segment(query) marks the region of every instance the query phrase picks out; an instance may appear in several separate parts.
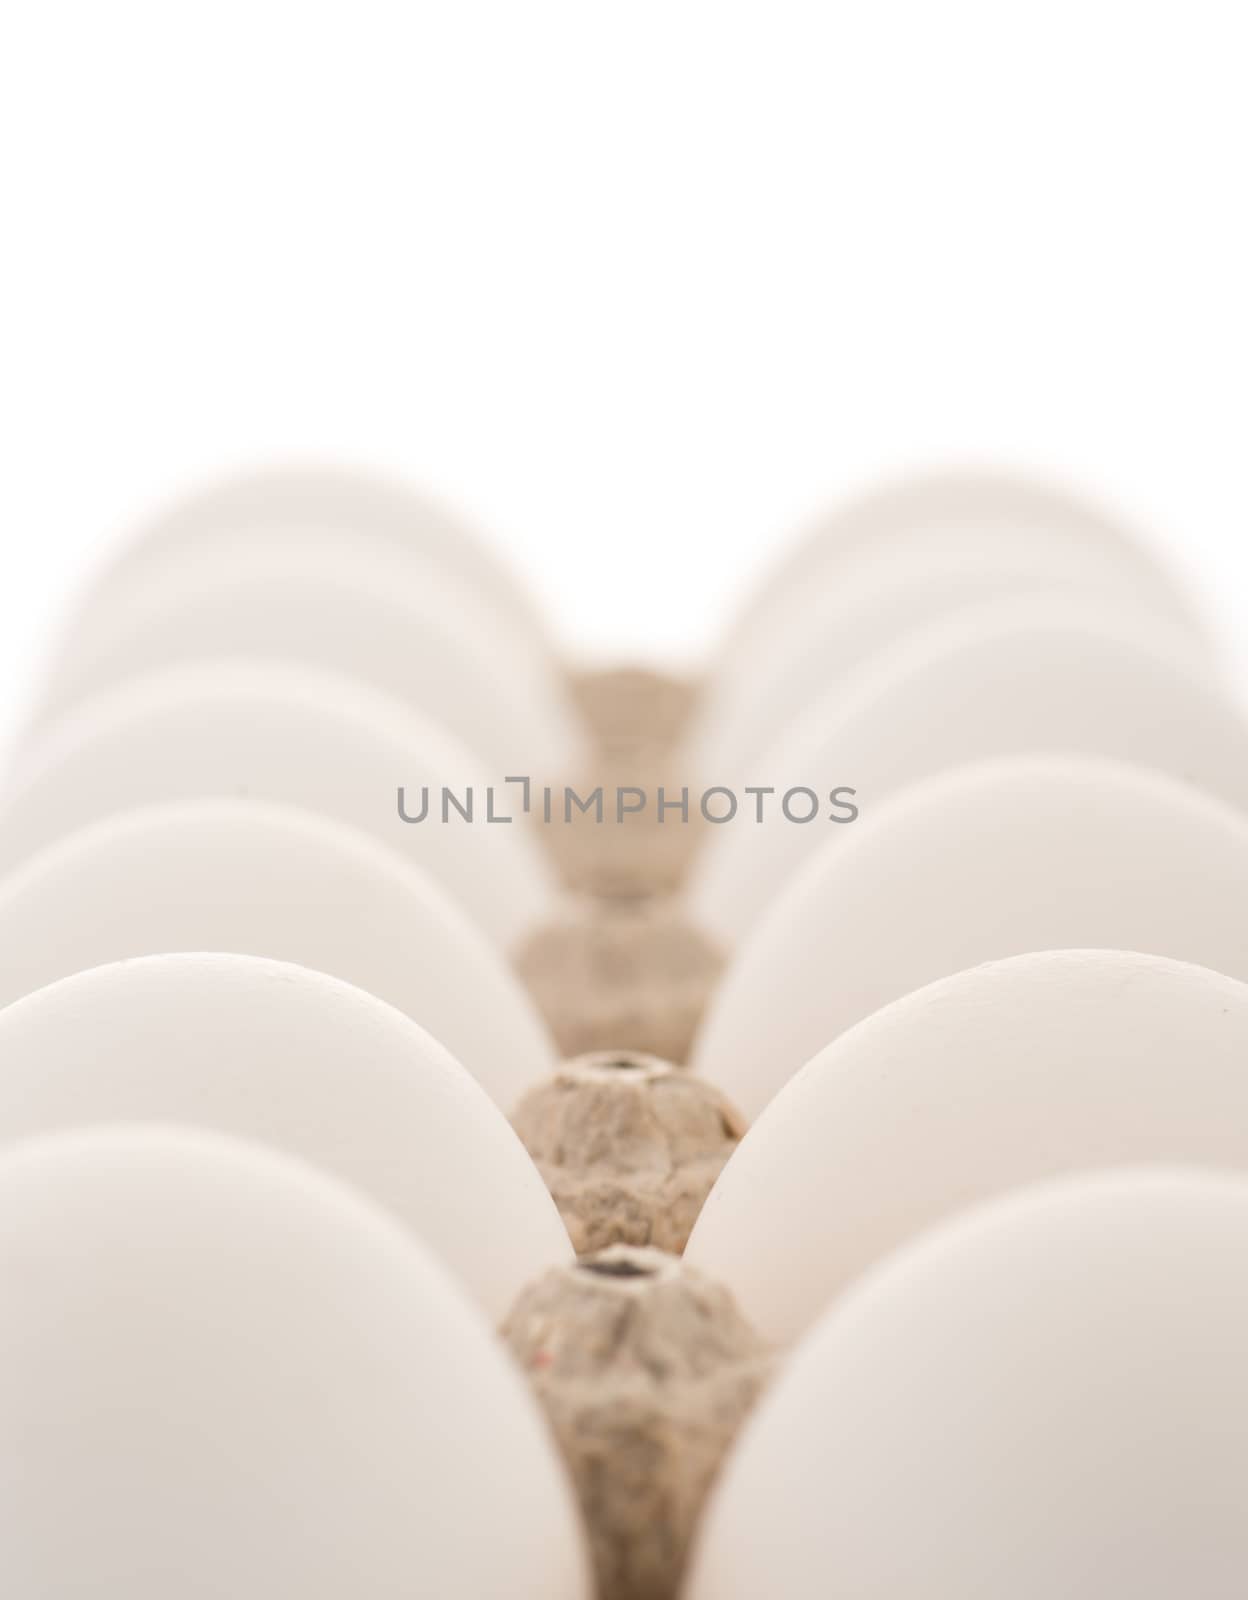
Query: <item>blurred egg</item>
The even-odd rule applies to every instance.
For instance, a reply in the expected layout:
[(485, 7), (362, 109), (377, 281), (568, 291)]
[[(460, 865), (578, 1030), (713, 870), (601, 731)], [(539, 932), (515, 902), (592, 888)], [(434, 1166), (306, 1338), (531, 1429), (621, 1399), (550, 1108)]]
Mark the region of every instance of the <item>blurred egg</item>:
[(720, 982), (694, 1046), (691, 1064), (711, 1077), (748, 1119), (754, 1117), (800, 1067), (852, 1025), (903, 994), (982, 962), (1048, 949), (1097, 948), (1133, 950), (1191, 962), (1245, 980), (1248, 972), (1248, 817), (1196, 789), (1150, 770), (1079, 758), (1031, 757), (967, 767), (908, 788), (852, 829), (853, 839), (817, 849), (749, 936)]
[(967, 1215), (891, 1258), (818, 1322), (782, 1369), (730, 1456), (703, 1524), (686, 1600), (824, 1600), (831, 1594), (862, 1600), (1176, 1600), (1239, 1600), (1248, 1590), (1248, 1526), (1242, 1492), (1248, 1477), (1248, 1402), (1242, 1377), (1248, 1326), (1248, 1182), (1213, 1174), (1138, 1172), (1040, 1187)]
[(723, 779), (763, 753), (782, 730), (819, 702), (834, 705), (834, 693), (851, 694), (858, 675), (877, 657), (939, 621), (977, 606), (1002, 606), (1028, 599), (1047, 601), (1057, 617), (1067, 612), (1096, 619), (1111, 628), (1122, 622), (1206, 672), (1208, 651), (1189, 629), (1139, 596), (1077, 578), (1061, 555), (1044, 545), (1029, 553), (1036, 559), (998, 558), (990, 551), (948, 550), (942, 545), (915, 553), (901, 565), (885, 550), (856, 561), (852, 577), (809, 595), (800, 613), (786, 615), (785, 626), (762, 648), (728, 658), (711, 677), (690, 741), (690, 769), (708, 780)]
[(379, 476), (325, 464), (264, 468), (219, 480), (163, 509), (116, 552), (87, 597), (83, 620), (134, 588), (204, 554), (218, 563), (269, 544), (313, 552), (334, 547), (353, 549), (357, 565), (403, 561), (410, 585), (436, 574), (454, 583), (491, 624), (542, 649), (546, 644), (544, 627), (528, 592), (496, 552), (482, 545), (473, 531), (443, 507), (404, 484)]
[(571, 1254), (566, 1232), (539, 1173), (500, 1110), (446, 1049), (407, 1017), (360, 989), (306, 968), (246, 956), (178, 953), (118, 962), (65, 978), (0, 1010), (0, 1149), (31, 1135), (106, 1122), (175, 1123), (262, 1142), (337, 1175), (382, 1205), (432, 1249), (496, 1324), (501, 1322), (521, 1288)]
[(935, 552), (958, 557), (966, 566), (1013, 564), (1026, 571), (1042, 564), (1105, 593), (1112, 592), (1167, 615), (1198, 638), (1202, 630), (1189, 602), (1149, 550), (1104, 510), (1043, 481), (997, 470), (952, 470), (886, 482), (819, 520), (759, 584), (724, 644), (723, 658), (744, 661), (756, 652), (761, 656), (812, 608), (812, 597), (852, 584), (857, 567), (888, 562), (898, 573)]
[(147, 573), (88, 615), (66, 639), (43, 699), (43, 716), (59, 713), (102, 690), (167, 667), (236, 657), (301, 664), (344, 674), (435, 718), (472, 750), (491, 775), (563, 771), (579, 759), (579, 737), (569, 704), (548, 657), (482, 619), (438, 571), (415, 574), (389, 550), (371, 554), (356, 541), (329, 546), (268, 534), (240, 547), (221, 537), (181, 553), (170, 569)]
[(1155, 1163), (1248, 1170), (1248, 986), (1197, 966), (1121, 951), (1062, 951), (1021, 956), (959, 973), (893, 1002), (848, 1031), (795, 1074), (746, 1135), (713, 1188), (685, 1251), (688, 1262), (727, 1286), (759, 1332), (776, 1341), (794, 1340), (862, 1272), (936, 1222), (1015, 1187), (1082, 1170)]
[[(967, 762), (1017, 754), (1083, 754), (1137, 762), (1178, 775), (1240, 805), (1248, 805), (1248, 729), (1238, 708), (1189, 661), (1122, 616), (1111, 621), (1066, 600), (1048, 597), (977, 607), (934, 624), (873, 661), (851, 685), (833, 690), (778, 737), (747, 776), (775, 788), (760, 825), (747, 809), (715, 830), (696, 872), (691, 899), (696, 917), (723, 938), (739, 938), (812, 853), (819, 830), (843, 846), (859, 826), (829, 826), (829, 795), (843, 785), (865, 812), (907, 784)], [(789, 820), (779, 797), (797, 785), (815, 793), (819, 802), (811, 825)], [(790, 810), (805, 818), (810, 802), (800, 798)], [(724, 780), (739, 783), (746, 775), (735, 772)]]
[(122, 1128), (32, 1140), (0, 1159), (0, 1592), (19, 1600), (294, 1597), (306, 1600), (393, 1600), (420, 1593), (469, 1600), (583, 1600), (589, 1592), (585, 1558), (568, 1485), (532, 1399), (484, 1320), (420, 1243), (343, 1185), (257, 1146), (182, 1130)]
[(177, 952), (224, 952), (287, 961), (343, 979), (389, 1002), (433, 1034), (506, 1111), (553, 1067), (554, 1051), (531, 1001), (493, 948), (432, 880), (356, 829), (292, 808), (245, 800), (209, 800), (130, 811), (85, 827), (34, 856), (0, 882), (0, 1003), (6, 1003), (69, 974), (125, 958)]
[[(544, 919), (552, 891), (546, 865), (516, 796), (442, 727), (404, 705), (335, 674), (269, 662), (225, 662), (170, 670), (99, 693), (52, 726), (25, 752), (0, 813), (0, 864), (7, 867), (82, 824), (84, 810), (98, 819), (138, 805), (238, 795), (296, 805), (358, 825), (427, 871), (497, 941), (508, 946)], [(442, 804), (444, 787), (472, 805), (472, 823)], [(404, 823), (397, 800), (402, 788), (409, 818), (428, 808), (424, 822)], [(492, 803), (494, 816), (518, 815), (508, 826), (486, 820)]]

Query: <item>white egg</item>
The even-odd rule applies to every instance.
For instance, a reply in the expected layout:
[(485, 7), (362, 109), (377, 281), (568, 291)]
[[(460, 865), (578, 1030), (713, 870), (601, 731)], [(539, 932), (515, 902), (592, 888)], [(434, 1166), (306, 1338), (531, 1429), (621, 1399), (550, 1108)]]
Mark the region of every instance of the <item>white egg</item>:
[(799, 1068), (856, 1022), (904, 994), (981, 962), (1048, 949), (1105, 948), (1168, 956), (1248, 980), (1248, 817), (1186, 784), (1149, 770), (1089, 759), (1032, 757), (967, 767), (906, 789), (854, 828), (851, 842), (823, 846), (771, 906), (722, 978), (694, 1046), (692, 1063), (716, 1082), (747, 1117), (753, 1118)]
[(1022, 571), (1052, 566), (1052, 570), (1170, 617), (1198, 638), (1202, 630), (1190, 604), (1148, 548), (1103, 509), (1044, 482), (1001, 471), (955, 470), (887, 482), (817, 521), (759, 585), (725, 643), (723, 658), (743, 662), (756, 653), (760, 660), (812, 607), (812, 597), (852, 584), (856, 570), (887, 561), (899, 572), (935, 551), (957, 556), (966, 565), (1015, 563)]
[(265, 1143), (341, 1177), (390, 1211), (432, 1250), (498, 1324), (525, 1285), (572, 1254), (566, 1232), (539, 1173), (502, 1113), (445, 1048), (405, 1015), (358, 988), (308, 969), (246, 956), (179, 953), (118, 962), (65, 978), (0, 1010), (0, 1149), (28, 1136), (105, 1122), (176, 1123)]
[(44, 719), (106, 688), (169, 666), (237, 657), (299, 663), (347, 675), (439, 720), (472, 750), (491, 775), (568, 771), (578, 756), (579, 735), (550, 659), (481, 618), (440, 572), (414, 572), (391, 551), (371, 552), (348, 539), (329, 546), (267, 532), (242, 544), (221, 537), (180, 553), (170, 570), (143, 571), (119, 594), (108, 594), (66, 639), (43, 699)]
[[(294, 804), (359, 826), (424, 869), (497, 941), (508, 946), (547, 915), (552, 889), (549, 873), (515, 787), (501, 784), (445, 729), (402, 704), (338, 675), (269, 662), (227, 662), (167, 670), (96, 695), (53, 725), (24, 754), (0, 814), (0, 865), (7, 867), (82, 824), (85, 815), (100, 818), (131, 807), (191, 799), (241, 795)], [(472, 804), (471, 824), (449, 805), (443, 822), (443, 789)], [(404, 822), (398, 806), (402, 787), (407, 817), (419, 816), (427, 798), (424, 822)], [(488, 822), (492, 789), (494, 816), (516, 815), (510, 824)]]
[(311, 1168), (242, 1142), (178, 1130), (123, 1128), (31, 1140), (0, 1159), (0, 1591), (16, 1600), (298, 1597), (302, 1600), (396, 1600), (418, 1594), (469, 1600), (584, 1600), (590, 1589), (572, 1498), (544, 1423), (490, 1328), (429, 1252), (373, 1206)]
[(404, 561), (411, 584), (434, 573), (453, 581), (494, 626), (544, 649), (546, 632), (530, 595), (495, 551), (482, 545), (472, 529), (428, 497), (385, 477), (322, 464), (262, 469), (217, 481), (165, 508), (118, 550), (87, 598), (85, 615), (108, 606), (128, 589), (164, 575), (207, 551), (212, 561), (258, 549), (270, 541), (305, 550), (350, 546), (358, 568), (377, 561), (380, 571), (390, 570), (386, 562)]
[(849, 1030), (800, 1070), (751, 1127), (710, 1194), (685, 1252), (689, 1263), (727, 1285), (759, 1332), (779, 1342), (794, 1339), (862, 1272), (937, 1221), (1012, 1188), (1083, 1170), (1164, 1162), (1248, 1171), (1248, 985), (1205, 969), (1152, 956), (1116, 951), (1061, 951), (1021, 956), (956, 974), (894, 1002)]
[(790, 613), (768, 646), (723, 659), (707, 686), (690, 740), (689, 769), (708, 781), (722, 780), (763, 754), (781, 730), (821, 701), (833, 705), (836, 692), (851, 693), (858, 674), (875, 658), (935, 622), (979, 604), (1006, 604), (1028, 598), (1047, 599), (1059, 616), (1062, 606), (1097, 618), (1112, 628), (1122, 620), (1157, 644), (1175, 651), (1200, 669), (1209, 670), (1208, 650), (1189, 628), (1116, 585), (1097, 585), (1073, 573), (1061, 554), (1041, 545), (1027, 560), (982, 549), (968, 551), (939, 542), (935, 548), (913, 553), (900, 565), (887, 548), (856, 560), (850, 579), (839, 573), (834, 587), (815, 589), (800, 612)]
[(968, 1214), (893, 1257), (818, 1322), (783, 1369), (738, 1442), (713, 1496), (695, 1555), (686, 1600), (823, 1600), (831, 1594), (861, 1600), (1176, 1600), (1239, 1600), (1248, 1589), (1248, 1524), (1242, 1501), (1248, 1474), (1248, 1401), (1242, 1375), (1248, 1331), (1248, 1183), (1235, 1176), (1138, 1172), (1044, 1186)]
[(129, 957), (178, 952), (224, 952), (287, 961), (343, 979), (391, 1003), (434, 1035), (506, 1111), (553, 1067), (554, 1049), (527, 994), (481, 933), (428, 877), (358, 830), (293, 808), (242, 800), (210, 800), (126, 812), (86, 827), (39, 853), (0, 882), (0, 1003), (6, 1003), (71, 973)]
[[(1174, 773), (1240, 805), (1248, 805), (1248, 729), (1237, 706), (1186, 659), (1121, 616), (1112, 620), (1062, 599), (1044, 598), (976, 607), (934, 624), (871, 663), (853, 683), (822, 698), (758, 759), (747, 781), (774, 786), (761, 823), (747, 806), (713, 832), (696, 874), (691, 898), (697, 918), (726, 941), (742, 937), (776, 893), (809, 859), (821, 833), (844, 846), (859, 824), (831, 825), (830, 793), (844, 786), (865, 813), (906, 785), (969, 761), (1032, 753), (1084, 754), (1145, 764)], [(799, 787), (818, 796), (816, 808), (801, 794), (789, 812), (811, 823), (794, 822), (783, 811), (781, 795)], [(743, 787), (746, 775), (732, 772), (724, 781)]]

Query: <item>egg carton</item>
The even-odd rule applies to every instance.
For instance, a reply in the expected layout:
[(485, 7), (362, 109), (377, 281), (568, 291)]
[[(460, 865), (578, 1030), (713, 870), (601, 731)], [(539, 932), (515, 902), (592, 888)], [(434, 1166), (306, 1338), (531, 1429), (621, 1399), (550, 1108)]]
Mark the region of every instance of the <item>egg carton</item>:
[(950, 472), (883, 487), (819, 523), (772, 569), (699, 681), (640, 666), (567, 668), (524, 590), (451, 514), (400, 486), (321, 469), (266, 472), (209, 488), (141, 530), (86, 591), (18, 744), (0, 818), (0, 1593), (15, 1600), (231, 1600), (243, 1595), (362, 1600), (745, 1600), (1240, 1596), (1248, 1583), (1248, 1412), (1240, 1398), (1248, 1234), (1248, 739), (1195, 609), (1146, 548), (1101, 509), (1008, 474)]

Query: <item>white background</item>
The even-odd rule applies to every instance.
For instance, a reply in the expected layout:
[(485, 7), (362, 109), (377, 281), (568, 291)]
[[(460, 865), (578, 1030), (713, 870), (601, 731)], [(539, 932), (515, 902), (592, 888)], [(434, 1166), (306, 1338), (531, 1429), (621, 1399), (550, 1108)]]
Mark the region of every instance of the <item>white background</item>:
[(1204, 590), (1242, 671), (1248, 659), (1244, 573), (1248, 102), (1241, 6), (1068, 4), (594, 5), (143, 4), (0, 0), (0, 276), (0, 723), (15, 718), (74, 585), (127, 525), (162, 498), (222, 468), (303, 454), (398, 470), (468, 510), (540, 590), (564, 639), (582, 650), (696, 659), (749, 579), (808, 513), (886, 469), (969, 458), (1022, 463), (1110, 497)]

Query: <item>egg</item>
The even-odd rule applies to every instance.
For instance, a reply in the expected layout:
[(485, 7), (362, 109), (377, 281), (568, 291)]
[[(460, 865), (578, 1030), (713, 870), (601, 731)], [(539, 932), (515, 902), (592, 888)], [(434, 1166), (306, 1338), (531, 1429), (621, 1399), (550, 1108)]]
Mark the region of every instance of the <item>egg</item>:
[(75, 972), (130, 957), (182, 952), (219, 952), (284, 960), (343, 979), (391, 1003), (433, 1034), (505, 1110), (554, 1067), (554, 1049), (530, 999), (485, 937), (427, 876), (357, 829), (294, 808), (246, 800), (220, 799), (152, 807), (123, 813), (86, 826), (36, 855), (0, 881), (0, 1004)]
[(711, 680), (691, 733), (690, 768), (710, 781), (721, 779), (763, 754), (776, 738), (777, 730), (792, 724), (821, 701), (850, 690), (864, 667), (933, 624), (977, 606), (1007, 606), (1023, 600), (1047, 601), (1056, 615), (1090, 613), (1106, 624), (1133, 626), (1150, 640), (1208, 671), (1208, 649), (1186, 626), (1113, 585), (1082, 582), (1058, 553), (1042, 545), (1022, 558), (1017, 554), (968, 549), (938, 541), (933, 549), (916, 552), (900, 565), (886, 548), (856, 561), (851, 576), (840, 574), (835, 585), (808, 594), (800, 611), (786, 612), (786, 625), (763, 647), (726, 659)]
[[(877, 808), (904, 785), (966, 762), (1029, 753), (1085, 754), (1148, 764), (1186, 778), (1240, 805), (1248, 804), (1248, 730), (1238, 707), (1201, 670), (1130, 622), (1049, 598), (973, 607), (910, 637), (841, 690), (835, 688), (779, 736), (749, 774), (749, 782), (773, 785), (778, 794), (792, 785), (807, 785), (823, 796), (842, 784), (854, 792), (862, 809)], [(695, 915), (722, 938), (739, 938), (777, 892), (811, 855), (818, 831), (844, 845), (853, 828), (828, 826), (824, 805), (810, 827), (791, 821), (774, 798), (760, 824), (744, 813), (712, 834), (697, 871), (691, 901)], [(727, 775), (739, 784), (746, 774)]]
[[(495, 781), (471, 753), (443, 728), (409, 707), (333, 673), (269, 662), (223, 662), (169, 670), (98, 693), (55, 724), (23, 754), (0, 812), (0, 865), (9, 866), (82, 824), (84, 811), (96, 819), (137, 806), (238, 794), (296, 805), (357, 825), (428, 872), (500, 945), (508, 946), (544, 919), (551, 901), (551, 876), (514, 788)], [(442, 804), (445, 790), (470, 807), (472, 822)], [(514, 819), (491, 824), (489, 815)]]
[(409, 585), (435, 575), (454, 583), (489, 626), (541, 650), (547, 647), (544, 625), (529, 594), (494, 550), (483, 545), (471, 529), (445, 508), (400, 482), (331, 465), (309, 464), (268, 467), (216, 480), (161, 510), (119, 548), (85, 597), (81, 622), (87, 624), (121, 596), (204, 556), (213, 564), (268, 546), (307, 552), (334, 549), (351, 553), (356, 570), (372, 565), (380, 572), (405, 571)]
[(177, 1123), (267, 1144), (345, 1180), (383, 1206), (427, 1245), (497, 1323), (525, 1284), (571, 1255), (568, 1237), (538, 1172), (502, 1113), (446, 1049), (404, 1014), (343, 981), (288, 964), (238, 955), (176, 953), (116, 962), (67, 977), (0, 1010), (0, 1150), (31, 1135), (110, 1122)]
[(751, 1121), (797, 1070), (855, 1023), (910, 991), (979, 963), (1047, 949), (1084, 948), (1125, 949), (1187, 961), (1248, 980), (1248, 925), (1240, 910), (1248, 900), (1248, 816), (1160, 772), (1084, 758), (1023, 757), (966, 767), (907, 788), (854, 828), (852, 842), (819, 849), (747, 938), (714, 995), (690, 1058)]
[(587, 1600), (587, 1563), (568, 1484), (536, 1406), (488, 1325), (428, 1251), (370, 1203), (306, 1166), (242, 1142), (179, 1130), (118, 1128), (29, 1140), (0, 1159), (0, 1592), (20, 1600), (66, 1600), (78, 1594), (129, 1600), (238, 1600), (242, 1596), (299, 1596), (303, 1600), (392, 1600), (420, 1593), (469, 1600)]
[(1139, 1170), (1042, 1186), (968, 1214), (891, 1257), (815, 1324), (765, 1395), (730, 1457), (701, 1528), (686, 1600), (824, 1600), (829, 1594), (872, 1600), (1087, 1600), (1129, 1595), (1134, 1600), (1238, 1600), (1248, 1588), (1248, 1527), (1240, 1493), (1248, 1475), (1248, 1411), (1242, 1359), (1248, 1336), (1248, 1183), (1239, 1177)]
[(1019, 1187), (1070, 1172), (1161, 1162), (1248, 1171), (1248, 985), (1193, 965), (1124, 951), (1056, 951), (991, 962), (934, 983), (875, 1012), (809, 1061), (775, 1097), (738, 1147), (713, 1188), (685, 1252), (690, 1263), (729, 1287), (759, 1332), (776, 1341), (794, 1340), (854, 1281), (883, 1258), (950, 1214)]
[(181, 554), (170, 570), (149, 574), (106, 601), (66, 639), (42, 699), (41, 723), (106, 689), (172, 666), (245, 658), (300, 664), (345, 675), (445, 724), (492, 774), (536, 772), (548, 776), (580, 758), (581, 740), (570, 702), (548, 658), (485, 623), (439, 571), (414, 570), (391, 552), (361, 550), (359, 542), (330, 546), (266, 533), (242, 546), (224, 536)]
[(1105, 509), (1040, 480), (997, 470), (955, 469), (887, 481), (816, 521), (757, 586), (725, 642), (721, 657), (727, 662), (761, 658), (812, 610), (812, 597), (852, 585), (856, 572), (886, 563), (898, 574), (935, 554), (957, 555), (966, 567), (1009, 564), (1022, 571), (1042, 571), (1143, 606), (1181, 626), (1197, 641), (1204, 635), (1200, 617), (1149, 548)]

